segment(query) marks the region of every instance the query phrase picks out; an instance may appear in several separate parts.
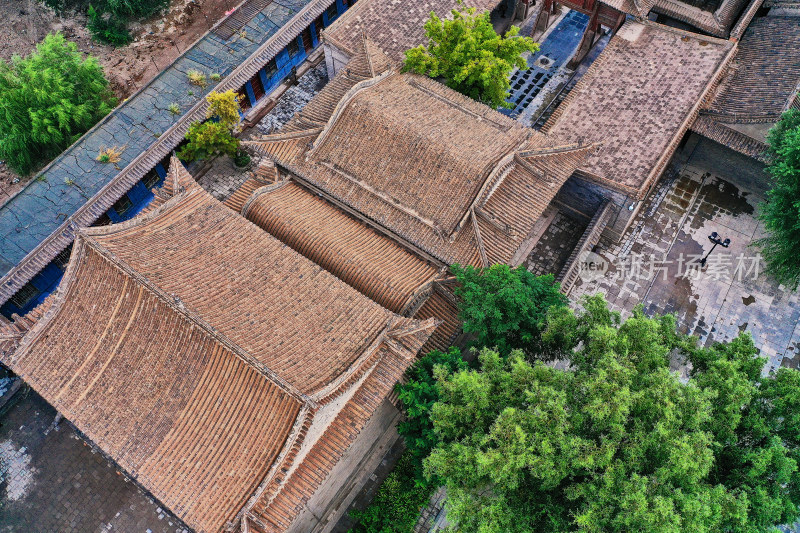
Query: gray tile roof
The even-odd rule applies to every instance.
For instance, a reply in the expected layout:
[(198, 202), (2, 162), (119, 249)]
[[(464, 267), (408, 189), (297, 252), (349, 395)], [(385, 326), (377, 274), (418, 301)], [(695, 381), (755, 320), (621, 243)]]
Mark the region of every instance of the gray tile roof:
[[(252, 55), (305, 7), (318, 0), (274, 0), (253, 17), (244, 27), (242, 32), (235, 33), (228, 39), (222, 39), (212, 31), (206, 34), (172, 64), (153, 79), (150, 83), (121, 105), (50, 164), (15, 196), (0, 208), (0, 276), (5, 275), (83, 206), (127, 166), (158, 141), (157, 137), (181, 119), (169, 111), (170, 104), (177, 102), (184, 112), (189, 111), (214, 87), (211, 83), (205, 90), (189, 84), (186, 74), (188, 70), (195, 69), (208, 74), (217, 73), (225, 77)], [(114, 146), (125, 147), (118, 165), (98, 163), (95, 159), (102, 148)]]

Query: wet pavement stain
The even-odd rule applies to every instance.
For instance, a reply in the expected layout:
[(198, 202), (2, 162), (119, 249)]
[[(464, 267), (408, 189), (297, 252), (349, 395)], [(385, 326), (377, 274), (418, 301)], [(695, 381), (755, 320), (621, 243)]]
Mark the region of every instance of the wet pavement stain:
[(745, 297), (742, 297), (742, 301), (745, 306), (748, 306), (756, 302), (755, 296), (749, 295)]

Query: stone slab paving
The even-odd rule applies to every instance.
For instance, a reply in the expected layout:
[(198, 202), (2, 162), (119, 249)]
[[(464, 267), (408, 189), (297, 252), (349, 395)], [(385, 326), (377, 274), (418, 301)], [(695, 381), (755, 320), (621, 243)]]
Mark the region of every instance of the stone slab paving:
[(68, 423), (63, 421), (56, 427), (52, 427), (56, 412), (38, 395), (30, 391), (16, 401), (0, 421), (0, 533), (107, 533), (116, 531), (126, 533), (186, 533), (175, 520), (165, 513), (133, 483), (125, 480), (107, 460), (84, 443)]
[(574, 248), (578, 243), (589, 222), (575, 219), (560, 211), (555, 216), (525, 261), (526, 268), (535, 275), (553, 274), (557, 276), (566, 263)]
[[(800, 345), (800, 306), (798, 294), (781, 286), (764, 273), (764, 262), (750, 244), (764, 232), (756, 217), (757, 206), (762, 201), (763, 191), (746, 190), (747, 185), (734, 185), (735, 177), (716, 175), (708, 171), (702, 160), (690, 159), (673, 178), (662, 182), (619, 243), (601, 245), (597, 252), (608, 266), (608, 271), (597, 279), (580, 278), (569, 296), (576, 298), (583, 294), (604, 293), (613, 307), (625, 314), (642, 301), (648, 313), (675, 313), (682, 329), (699, 337), (701, 344), (730, 340), (741, 331), (749, 332), (762, 353), (769, 358), (766, 371), (782, 365), (796, 367), (800, 361), (796, 356)], [(732, 240), (729, 248), (716, 247), (703, 268), (698, 262), (713, 246), (707, 237), (712, 231)]]

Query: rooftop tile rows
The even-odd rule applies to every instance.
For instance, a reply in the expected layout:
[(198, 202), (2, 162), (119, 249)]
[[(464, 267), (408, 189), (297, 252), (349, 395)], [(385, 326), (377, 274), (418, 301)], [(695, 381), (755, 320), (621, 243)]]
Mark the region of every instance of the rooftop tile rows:
[[(6, 323), (2, 323), (2, 362), (18, 373), (108, 455), (195, 531), (219, 531), (256, 505), (263, 521), (283, 525), (291, 521), (328, 472), (354, 438), (429, 336), (437, 322), (403, 319), (374, 303), (219, 203), (195, 183), (175, 158), (169, 174), (151, 207), (129, 222), (81, 231), (59, 292), (46, 301), (42, 318), (22, 337)], [(336, 435), (319, 443), (316, 439), (332, 430)]]
[(641, 197), (654, 179), (675, 141), (691, 123), (705, 94), (712, 89), (723, 70), (735, 45), (729, 42), (677, 30), (653, 23), (642, 23), (629, 21), (610, 42), (601, 55), (550, 118), (543, 129), (547, 133), (570, 141), (601, 142), (601, 147), (580, 169), (610, 186)]

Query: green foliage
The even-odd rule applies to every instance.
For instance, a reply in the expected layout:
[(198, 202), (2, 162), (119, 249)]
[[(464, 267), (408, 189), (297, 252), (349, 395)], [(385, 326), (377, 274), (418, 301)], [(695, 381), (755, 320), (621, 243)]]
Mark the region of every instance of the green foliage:
[(187, 71), (187, 77), (190, 83), (200, 87), (205, 88), (208, 84), (205, 74), (197, 70), (192, 69)]
[(96, 40), (117, 46), (122, 46), (130, 43), (132, 39), (127, 27), (129, 22), (146, 18), (162, 11), (169, 6), (169, 0), (43, 0), (43, 3), (59, 12), (70, 11), (87, 12), (87, 27)]
[(192, 161), (222, 154), (233, 156), (237, 153), (240, 141), (232, 135), (230, 129), (220, 122), (196, 122), (191, 125), (186, 137), (188, 142), (178, 153), (179, 158), (186, 161)]
[(452, 9), (452, 20), (441, 19), (432, 12), (430, 18), (424, 25), (426, 35), (429, 40), (428, 46), (421, 46), (406, 51), (403, 69), (435, 78), (442, 76), (448, 86), (470, 97), (493, 107), (509, 107), (506, 98), (510, 87), (509, 76), (514, 68), (527, 69), (527, 63), (521, 54), (538, 51), (538, 45), (530, 37), (518, 37), (519, 28), (513, 25), (504, 37), (497, 34), (492, 26), (488, 12), (477, 14), (475, 8), (465, 9)]
[(767, 169), (772, 178), (772, 188), (767, 194), (767, 201), (760, 206), (759, 218), (764, 224), (767, 236), (755, 242), (766, 260), (768, 269), (780, 282), (796, 289), (800, 283), (800, 256), (797, 252), (800, 247), (800, 110), (792, 109), (783, 114), (782, 118), (770, 131), (767, 138), (773, 160)]
[(11, 168), (21, 174), (27, 174), (36, 167), (59, 154), (113, 109), (115, 101), (101, 68), (94, 57), (83, 58), (74, 43), (67, 42), (61, 34), (50, 34), (27, 58), (14, 57), (10, 64), (0, 60), (0, 159), (6, 160)]
[(415, 482), (414, 461), (407, 451), (399, 459), (393, 470), (381, 485), (375, 498), (369, 507), (361, 511), (352, 511), (351, 516), (358, 522), (350, 533), (407, 533), (412, 531), (420, 513), (421, 508), (426, 505), (434, 489), (418, 486)]
[(213, 119), (202, 123), (196, 122), (191, 125), (186, 137), (188, 143), (179, 151), (178, 156), (183, 160), (192, 161), (217, 155), (224, 154), (234, 157), (238, 154), (240, 141), (233, 134), (240, 117), (239, 112), (239, 97), (232, 91), (218, 93), (213, 91), (205, 97), (209, 105), (207, 112), (207, 119)]
[(126, 21), (111, 13), (102, 13), (97, 11), (94, 7), (90, 5), (87, 12), (87, 27), (95, 40), (119, 47), (124, 46), (130, 43), (132, 38), (125, 22)]
[(448, 352), (432, 351), (415, 362), (406, 373), (407, 383), (396, 385), (406, 419), (398, 424), (398, 431), (404, 438), (409, 458), (413, 463), (417, 485), (438, 487), (438, 480), (430, 480), (425, 477), (423, 470), (423, 461), (429, 454), (438, 441), (430, 416), (431, 407), (439, 398), (435, 375), (467, 369), (467, 363), (462, 359), (460, 351), (456, 348), (451, 347)]
[[(426, 473), (444, 480), (448, 491), (447, 516), (463, 532), (589, 531), (594, 532), (757, 532), (797, 520), (800, 500), (798, 466), (800, 447), (800, 372), (783, 368), (771, 377), (761, 377), (763, 362), (748, 335), (708, 348), (697, 347), (691, 339), (677, 334), (672, 316), (647, 318), (639, 306), (626, 322), (609, 310), (601, 295), (585, 299), (581, 314), (564, 307), (551, 311), (543, 337), (575, 352), (568, 370), (555, 369), (538, 361), (530, 364), (518, 350), (506, 358), (487, 348), (479, 355), (480, 369), (438, 375), (440, 399), (430, 412), (439, 441), (425, 463)], [(688, 384), (668, 368), (674, 353), (682, 354), (693, 366)]]
[(476, 345), (497, 348), (501, 355), (506, 355), (515, 349), (521, 350), (528, 358), (547, 358), (552, 356), (541, 341), (540, 336), (549, 308), (567, 306), (568, 299), (559, 291), (559, 286), (552, 275), (536, 276), (523, 267), (511, 268), (506, 265), (494, 265), (485, 270), (455, 265), (451, 268), (460, 285), (455, 294), (461, 298), (460, 317), (463, 322), (464, 331), (476, 335)]
[(206, 97), (206, 100), (209, 104), (206, 114), (207, 118), (215, 118), (228, 127), (233, 128), (239, 123), (241, 110), (240, 104), (242, 96), (231, 90), (220, 93), (212, 90)]
[(173, 103), (168, 106), (168, 108), (169, 112), (174, 115), (178, 115), (182, 112), (178, 103)]
[(218, 73), (211, 73), (209, 76), (210, 79), (215, 82), (219, 82), (221, 79), (221, 75)]

